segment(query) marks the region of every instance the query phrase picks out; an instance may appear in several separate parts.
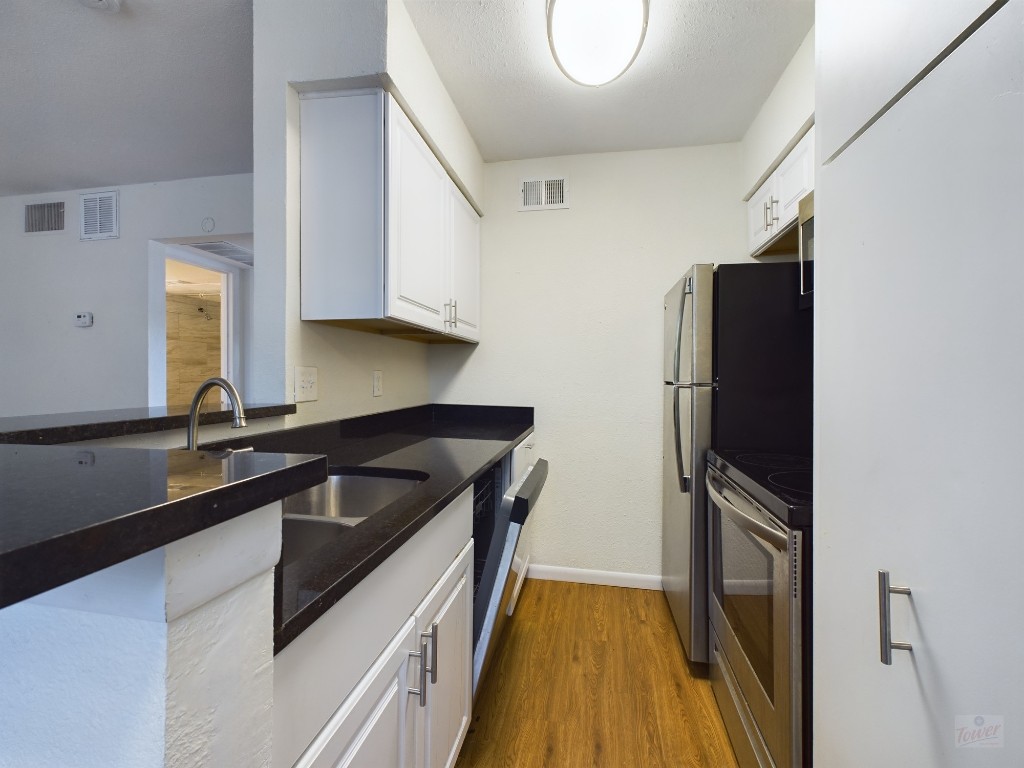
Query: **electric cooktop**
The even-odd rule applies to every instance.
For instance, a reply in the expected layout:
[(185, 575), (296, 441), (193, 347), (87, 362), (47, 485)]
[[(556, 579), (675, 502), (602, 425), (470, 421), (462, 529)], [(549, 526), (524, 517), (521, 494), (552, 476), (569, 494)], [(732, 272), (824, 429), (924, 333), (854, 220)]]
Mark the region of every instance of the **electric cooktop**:
[(717, 469), (782, 522), (792, 527), (810, 526), (812, 519), (812, 462), (809, 456), (764, 451), (744, 450), (714, 449), (708, 452), (708, 463)]

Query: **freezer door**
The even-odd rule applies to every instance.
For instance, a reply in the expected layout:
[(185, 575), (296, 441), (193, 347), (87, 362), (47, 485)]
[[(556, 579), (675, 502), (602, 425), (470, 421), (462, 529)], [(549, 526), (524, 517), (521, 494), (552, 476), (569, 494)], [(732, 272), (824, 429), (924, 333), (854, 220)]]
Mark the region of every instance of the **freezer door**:
[(694, 662), (708, 662), (707, 566), (707, 515), (704, 482), (711, 427), (711, 388), (706, 386), (664, 386), (663, 463), (663, 586), (687, 657)]
[(709, 264), (699, 264), (692, 267), (686, 274), (666, 295), (664, 301), (664, 383), (712, 383), (712, 335), (714, 266)]

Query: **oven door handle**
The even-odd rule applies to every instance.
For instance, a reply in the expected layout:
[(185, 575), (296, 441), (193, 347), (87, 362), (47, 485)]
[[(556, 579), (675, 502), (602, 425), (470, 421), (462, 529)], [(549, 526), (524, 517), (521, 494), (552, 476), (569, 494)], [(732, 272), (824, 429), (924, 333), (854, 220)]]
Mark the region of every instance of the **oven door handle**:
[(705, 484), (711, 500), (736, 524), (759, 539), (769, 544), (780, 552), (787, 552), (789, 543), (788, 537), (744, 513), (725, 498), (712, 484), (712, 476), (708, 473)]

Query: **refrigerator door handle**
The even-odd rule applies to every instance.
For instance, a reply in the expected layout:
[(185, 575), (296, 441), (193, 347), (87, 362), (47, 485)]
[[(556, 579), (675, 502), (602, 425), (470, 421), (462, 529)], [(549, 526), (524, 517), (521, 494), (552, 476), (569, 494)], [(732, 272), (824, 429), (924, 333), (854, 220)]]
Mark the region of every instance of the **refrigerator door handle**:
[(679, 312), (677, 318), (675, 339), (674, 364), (674, 372), (673, 381), (677, 383), (680, 379), (680, 367), (682, 362), (681, 355), (681, 347), (683, 324), (686, 308), (687, 294), (691, 292), (689, 278), (684, 281)]
[(673, 388), (673, 428), (675, 453), (677, 474), (680, 492), (685, 494), (689, 492), (690, 481), (690, 477), (686, 475), (682, 451), (680, 428), (680, 410), (679, 387)]

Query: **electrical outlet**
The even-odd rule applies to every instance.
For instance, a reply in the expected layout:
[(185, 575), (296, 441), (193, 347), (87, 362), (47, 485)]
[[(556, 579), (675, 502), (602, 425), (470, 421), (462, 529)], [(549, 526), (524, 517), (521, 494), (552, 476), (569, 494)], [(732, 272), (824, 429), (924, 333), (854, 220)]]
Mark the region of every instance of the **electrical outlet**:
[(316, 401), (318, 398), (318, 369), (315, 367), (302, 367), (296, 366), (294, 370), (294, 396), (295, 402), (303, 402)]
[(383, 376), (382, 371), (378, 370), (373, 372), (372, 397), (380, 397), (383, 393)]

